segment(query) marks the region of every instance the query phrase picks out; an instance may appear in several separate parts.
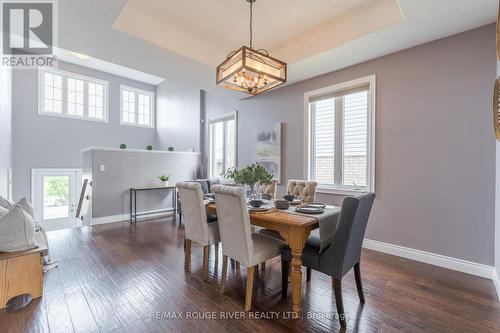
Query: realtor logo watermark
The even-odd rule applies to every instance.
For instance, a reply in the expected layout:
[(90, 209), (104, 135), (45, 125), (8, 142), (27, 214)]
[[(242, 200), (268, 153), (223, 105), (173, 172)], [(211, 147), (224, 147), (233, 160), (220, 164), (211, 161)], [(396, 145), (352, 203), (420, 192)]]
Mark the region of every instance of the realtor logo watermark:
[(21, 0), (0, 0), (2, 37), (2, 52), (1, 65), (19, 68), (50, 67), (55, 67), (57, 59), (54, 53), (54, 47), (57, 41), (57, 2), (54, 0), (41, 0), (37, 1)]

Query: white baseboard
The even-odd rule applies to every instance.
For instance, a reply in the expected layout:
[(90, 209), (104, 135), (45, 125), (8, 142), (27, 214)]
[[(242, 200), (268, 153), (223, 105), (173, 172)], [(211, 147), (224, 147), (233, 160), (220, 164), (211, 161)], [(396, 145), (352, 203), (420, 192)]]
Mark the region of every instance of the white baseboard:
[[(130, 219), (130, 214), (118, 214), (120, 215), (107, 216), (103, 217), (93, 218), (91, 220), (91, 225), (97, 225), (118, 222), (129, 221)], [(165, 217), (172, 216), (174, 212), (162, 212), (156, 213), (151, 211), (149, 215), (142, 216), (138, 216), (137, 219), (138, 221), (156, 218), (161, 217)]]
[(499, 272), (498, 272), (495, 267), (493, 270), (493, 275), (492, 277), (493, 281), (497, 294), (497, 300), (500, 301), (500, 281)]
[[(490, 279), (495, 283), (495, 276), (498, 277), (493, 266), (486, 265), (464, 260), (437, 254), (400, 246), (373, 240), (365, 239), (363, 243), (363, 247), (369, 249), (409, 259), (437, 266), (478, 276)], [(500, 290), (497, 286), (497, 292)]]

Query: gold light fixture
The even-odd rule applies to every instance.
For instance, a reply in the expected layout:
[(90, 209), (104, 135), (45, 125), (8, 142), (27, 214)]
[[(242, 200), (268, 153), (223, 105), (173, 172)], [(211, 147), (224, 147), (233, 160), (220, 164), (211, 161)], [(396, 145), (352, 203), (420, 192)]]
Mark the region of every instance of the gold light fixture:
[(286, 82), (287, 74), (287, 64), (277, 59), (270, 57), (266, 49), (253, 49), (253, 3), (257, 0), (246, 0), (250, 5), (250, 40), (249, 47), (243, 46), (239, 49), (230, 53), (225, 61), (217, 67), (216, 76), (216, 80), (217, 84), (230, 89), (255, 95), (265, 92)]

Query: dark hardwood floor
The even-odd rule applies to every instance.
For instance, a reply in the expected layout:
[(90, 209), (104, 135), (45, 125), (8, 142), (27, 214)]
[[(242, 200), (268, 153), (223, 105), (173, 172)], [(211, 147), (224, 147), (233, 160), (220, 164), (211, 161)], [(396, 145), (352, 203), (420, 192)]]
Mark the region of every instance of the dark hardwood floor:
[[(173, 219), (161, 219), (131, 225), (127, 222), (86, 228), (48, 232), (51, 255), (60, 261), (60, 267), (46, 273), (44, 281), (44, 296), (22, 311), (14, 313), (0, 312), (0, 332), (200, 332), (332, 332), (340, 329), (337, 319), (333, 288), (329, 277), (313, 271), (311, 282), (306, 284), (304, 269), (302, 316), (301, 320), (286, 318), (291, 308), (291, 293), (286, 300), (281, 299), (281, 280), (279, 259), (268, 262), (265, 271), (260, 271), (254, 287), (253, 318), (243, 312), (245, 269), (238, 270), (230, 265), (225, 296), (219, 294), (222, 257), (215, 257), (212, 246), (208, 283), (202, 280), (202, 248), (193, 244), (191, 273), (185, 275), (183, 264), (183, 227), (178, 227)], [(366, 300), (364, 307), (360, 306), (353, 271), (343, 279), (344, 302), (348, 321), (347, 332), (500, 332), (500, 308), (492, 282), (488, 280), (364, 249), (361, 268)], [(246, 317), (238, 319), (223, 319), (222, 315)], [(274, 317), (269, 320), (258, 316)], [(210, 315), (215, 318), (199, 318)], [(188, 315), (198, 318), (187, 319)]]

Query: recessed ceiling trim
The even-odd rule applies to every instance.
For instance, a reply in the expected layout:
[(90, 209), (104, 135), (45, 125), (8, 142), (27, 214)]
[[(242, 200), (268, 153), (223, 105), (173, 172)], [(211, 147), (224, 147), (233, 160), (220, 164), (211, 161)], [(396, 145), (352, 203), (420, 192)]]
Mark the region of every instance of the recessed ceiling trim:
[(126, 78), (145, 83), (153, 85), (157, 85), (164, 81), (165, 79), (161, 77), (133, 69), (96, 58), (90, 56), (79, 52), (66, 50), (59, 48), (55, 48), (55, 53), (59, 60), (85, 67)]

